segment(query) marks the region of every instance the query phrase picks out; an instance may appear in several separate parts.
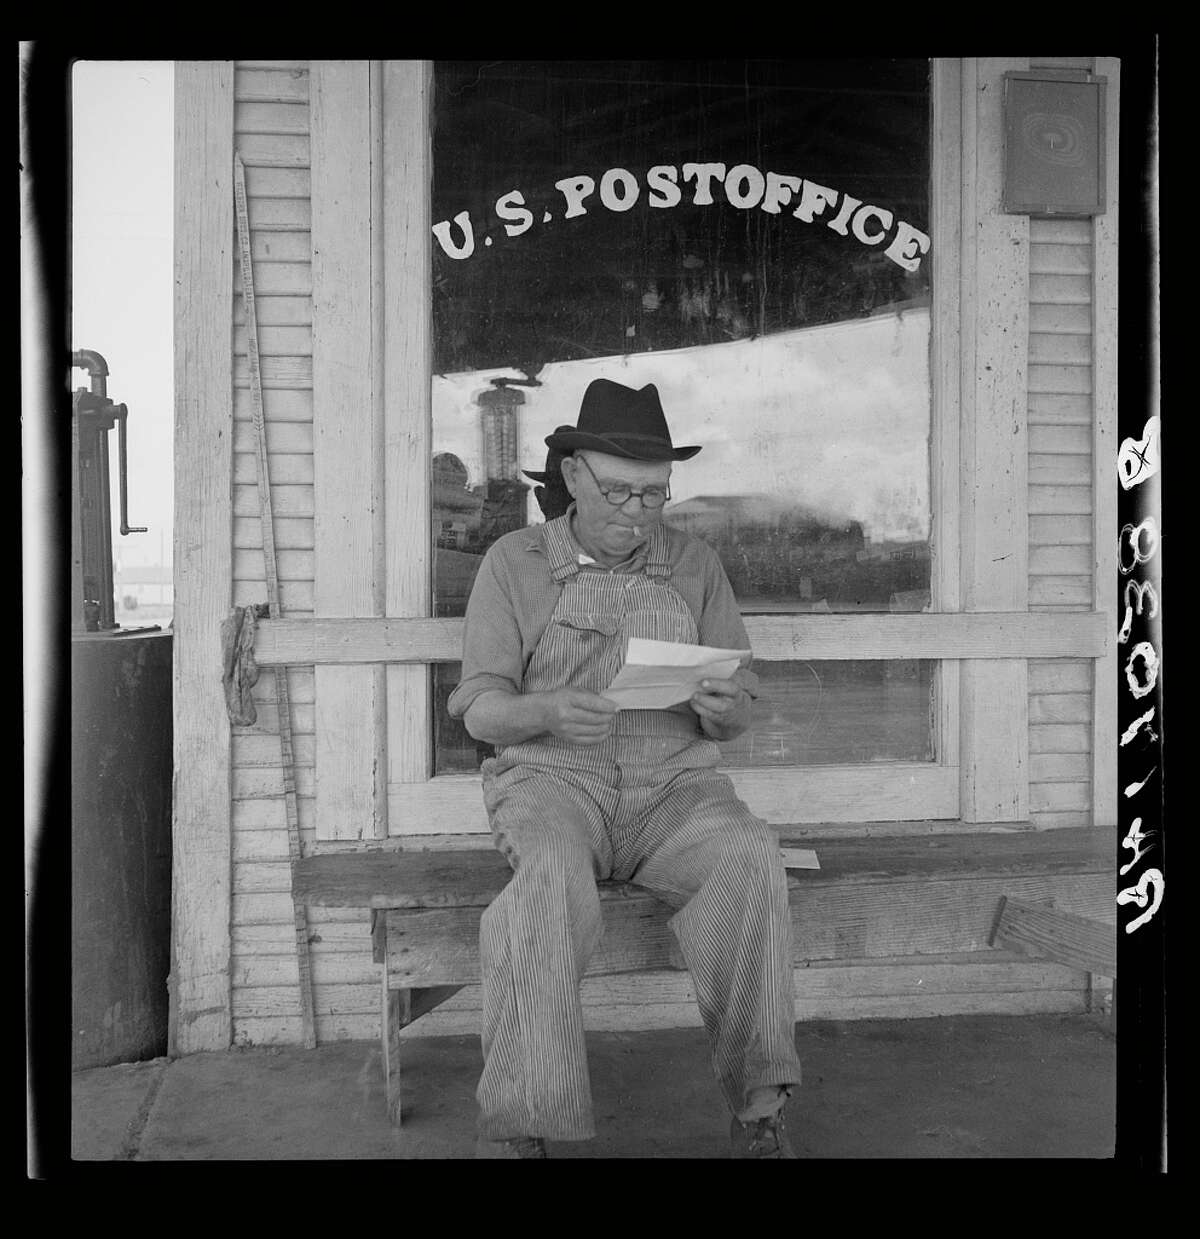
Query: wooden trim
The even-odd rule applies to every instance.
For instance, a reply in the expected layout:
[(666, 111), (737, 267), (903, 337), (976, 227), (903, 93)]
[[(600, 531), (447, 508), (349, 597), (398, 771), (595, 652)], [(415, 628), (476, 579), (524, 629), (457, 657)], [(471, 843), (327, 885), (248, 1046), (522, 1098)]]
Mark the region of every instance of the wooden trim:
[[(962, 432), (960, 533), (962, 604), (968, 611), (1025, 611), (1028, 605), (1027, 386), (1029, 267), (1029, 218), (1003, 213), (1003, 73), (1028, 68), (1028, 58), (966, 60), (962, 80), (963, 119), (961, 317)], [(961, 670), (960, 767), (962, 774), (962, 816), (967, 820), (1023, 820), (1028, 814), (1027, 663), (1023, 657), (966, 660)]]
[[(962, 135), (962, 65), (959, 59), (935, 59), (932, 66), (931, 199), (932, 220), (933, 314), (931, 341), (931, 377), (932, 417), (931, 440), (931, 579), (933, 604), (942, 613), (960, 610), (959, 472), (960, 450), (960, 310)], [(957, 767), (959, 760), (960, 662), (942, 659), (935, 667), (934, 751), (940, 764)]]
[[(744, 769), (726, 769), (740, 797), (767, 822), (792, 824), (831, 823), (868, 820), (876, 822), (957, 818), (959, 771), (930, 762)], [(388, 788), (393, 835), (429, 835), (433, 823), (452, 823), (455, 833), (486, 833), (488, 829), (479, 775), (455, 775), (407, 784), (395, 783)]]
[[(746, 617), (746, 628), (757, 659), (765, 661), (801, 660), (1099, 658), (1111, 643), (1105, 616), (1096, 612), (1032, 613), (1022, 612), (780, 615)], [(257, 626), (255, 656), (260, 665), (355, 663), (383, 662), (405, 664), (457, 661), (461, 658), (463, 619), (324, 618), (263, 621)]]
[[(369, 68), (367, 61), (315, 61), (311, 67), (312, 192), (314, 555), (314, 610), (319, 614), (379, 615), (383, 607), (375, 559), (383, 534), (383, 501), (379, 465), (382, 455), (382, 421), (377, 400), (373, 319), (379, 305), (372, 258), (372, 146)], [(316, 822), (321, 838), (378, 838), (387, 836), (383, 668), (319, 666), (316, 670)]]
[[(427, 617), (432, 603), (432, 536), (429, 512), (430, 496), (432, 347), (431, 253), (431, 138), (432, 62), (393, 60), (382, 64), (383, 150), (383, 200), (386, 223), (384, 280), (391, 312), (384, 315), (385, 393), (385, 499), (388, 527), (385, 614), (398, 617)], [(390, 780), (422, 781), (432, 774), (430, 671), (425, 666), (388, 666), (387, 671), (387, 767)]]
[(1091, 973), (1111, 977), (1117, 976), (1116, 926), (1110, 921), (1100, 921), (1005, 897), (1001, 903), (989, 945), (996, 945), (1037, 958), (1045, 959)]
[(229, 610), (232, 574), (232, 344), (229, 326), (233, 296), (233, 64), (225, 61), (179, 61), (175, 69), (175, 444), (173, 756), (175, 773), (172, 874), (172, 927), (168, 1051), (172, 1055), (229, 1048), (232, 1035), (230, 976), (231, 846), (231, 734), (221, 681), (221, 624)]
[[(1093, 305), (1093, 389), (1094, 417), (1092, 456), (1094, 474), (1093, 529), (1093, 609), (1108, 616), (1109, 631), (1116, 632), (1120, 621), (1114, 600), (1117, 571), (1117, 501), (1116, 460), (1118, 380), (1117, 369), (1119, 186), (1120, 61), (1097, 57), (1095, 72), (1107, 77), (1106, 212), (1094, 218)], [(1092, 811), (1097, 825), (1117, 824), (1117, 782), (1114, 771), (1118, 740), (1117, 706), (1118, 686), (1118, 649), (1113, 641), (1104, 655), (1094, 663), (1092, 758)]]

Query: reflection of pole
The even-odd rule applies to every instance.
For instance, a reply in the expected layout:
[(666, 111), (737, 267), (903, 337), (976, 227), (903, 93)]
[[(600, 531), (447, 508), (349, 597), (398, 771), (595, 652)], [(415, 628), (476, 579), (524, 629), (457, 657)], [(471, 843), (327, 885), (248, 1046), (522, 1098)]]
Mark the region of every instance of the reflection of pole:
[(484, 444), (484, 474), (487, 479), (515, 479), (518, 474), (518, 445), (519, 439), (518, 408), (525, 403), (523, 393), (508, 386), (497, 386), (482, 392), (478, 399), (481, 410)]

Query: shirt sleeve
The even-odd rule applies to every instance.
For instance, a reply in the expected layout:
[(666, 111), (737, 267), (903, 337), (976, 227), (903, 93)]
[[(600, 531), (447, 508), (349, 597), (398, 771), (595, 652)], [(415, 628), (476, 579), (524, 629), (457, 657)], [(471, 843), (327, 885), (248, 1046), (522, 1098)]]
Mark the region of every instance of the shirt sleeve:
[[(734, 593), (718, 557), (709, 545), (701, 542), (704, 564), (704, 586), (701, 613), (698, 619), (699, 640), (701, 644), (722, 648), (749, 649), (750, 643)], [(748, 667), (737, 669), (733, 678), (754, 698), (758, 695), (758, 676)]]
[(451, 717), (460, 718), (481, 693), (498, 689), (512, 693), (519, 692), (523, 678), (523, 658), (521, 633), (502, 559), (493, 546), (486, 554), (474, 581), (466, 611), (461, 680), (448, 698), (447, 709)]

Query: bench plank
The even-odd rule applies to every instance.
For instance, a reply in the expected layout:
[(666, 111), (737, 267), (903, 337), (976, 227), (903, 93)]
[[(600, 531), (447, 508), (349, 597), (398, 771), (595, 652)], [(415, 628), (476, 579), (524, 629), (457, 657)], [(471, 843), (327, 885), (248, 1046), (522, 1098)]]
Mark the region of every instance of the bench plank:
[[(952, 882), (920, 880), (895, 884), (861, 883), (840, 887), (833, 883), (793, 883), (790, 894), (795, 964), (986, 950), (999, 903), (1005, 896), (1053, 906), (1059, 911), (1100, 921), (1114, 909), (1112, 881), (1105, 873), (977, 877)], [(479, 982), (479, 908), (461, 907), (420, 910), (389, 910), (379, 915), (386, 920), (386, 963), (391, 985), (421, 987)], [(650, 895), (634, 894), (616, 906), (604, 903), (604, 935), (586, 971), (588, 976), (677, 968), (683, 966), (668, 922), (674, 911)]]
[(1006, 896), (1002, 903), (991, 940), (997, 944), (1033, 957), (1045, 959), (1107, 977), (1116, 977), (1116, 928), (1114, 923), (1075, 915), (1060, 908), (1033, 905)]
[[(1030, 874), (1113, 873), (1117, 844), (1112, 830), (1106, 828), (1085, 827), (1047, 831), (862, 838), (784, 838), (783, 845), (815, 849), (821, 869), (789, 873), (790, 886), (811, 889), (831, 885), (950, 880)], [(320, 907), (405, 908), (486, 907), (512, 876), (508, 864), (499, 853), (490, 848), (446, 851), (360, 851), (305, 857), (293, 870), (293, 892), (298, 903)], [(630, 897), (623, 884), (601, 883), (601, 899)]]

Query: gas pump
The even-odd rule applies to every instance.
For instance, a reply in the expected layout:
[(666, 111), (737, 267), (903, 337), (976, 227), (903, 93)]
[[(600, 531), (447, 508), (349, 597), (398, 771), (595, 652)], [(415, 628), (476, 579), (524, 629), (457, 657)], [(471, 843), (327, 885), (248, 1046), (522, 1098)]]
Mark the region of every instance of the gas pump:
[(72, 559), (72, 631), (105, 632), (119, 629), (115, 620), (108, 432), (118, 427), (120, 517), (120, 535), (146, 532), (148, 527), (135, 527), (128, 524), (127, 497), (127, 406), (112, 402), (107, 395), (108, 365), (100, 354), (91, 350), (79, 350), (72, 353), (72, 367), (86, 370), (90, 377), (90, 388), (78, 387), (72, 394), (72, 470), (73, 484)]

